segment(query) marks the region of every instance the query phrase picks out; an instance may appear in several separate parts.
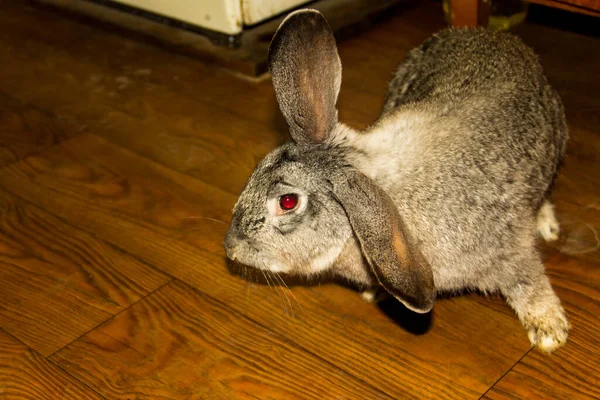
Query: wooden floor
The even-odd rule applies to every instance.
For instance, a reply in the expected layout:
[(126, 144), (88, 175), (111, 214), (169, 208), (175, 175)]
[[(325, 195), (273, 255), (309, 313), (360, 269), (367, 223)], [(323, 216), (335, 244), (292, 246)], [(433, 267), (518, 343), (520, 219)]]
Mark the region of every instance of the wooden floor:
[[(502, 299), (471, 295), (438, 301), (431, 318), (418, 317), (391, 305), (368, 305), (352, 290), (333, 284), (292, 287), (291, 293), (247, 281), (227, 270), (222, 243), (235, 199), (258, 159), (284, 139), (285, 124), (279, 115), (270, 82), (250, 83), (169, 52), (23, 2), (0, 0), (0, 389), (0, 399), (413, 399), (600, 399), (600, 139), (600, 39), (529, 23), (519, 33), (540, 54), (544, 67), (565, 101), (572, 137), (565, 166), (557, 182), (554, 198), (563, 231), (557, 244), (543, 249), (551, 281), (567, 309), (573, 327), (568, 345), (550, 357), (530, 348), (524, 329)], [(396, 10), (393, 16), (372, 29), (339, 44), (345, 74), (339, 106), (341, 119), (355, 127), (364, 127), (376, 119), (391, 72), (408, 50), (444, 25), (440, 3), (423, 2)]]

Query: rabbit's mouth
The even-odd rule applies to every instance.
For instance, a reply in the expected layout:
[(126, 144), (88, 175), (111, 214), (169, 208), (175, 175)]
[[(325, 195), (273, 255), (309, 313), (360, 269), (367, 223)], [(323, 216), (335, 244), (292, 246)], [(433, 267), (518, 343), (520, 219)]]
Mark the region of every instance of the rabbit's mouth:
[(279, 273), (285, 273), (289, 272), (289, 267), (268, 251), (258, 249), (250, 243), (246, 241), (239, 241), (234, 244), (229, 243), (229, 244), (225, 246), (227, 257), (233, 261), (258, 269)]

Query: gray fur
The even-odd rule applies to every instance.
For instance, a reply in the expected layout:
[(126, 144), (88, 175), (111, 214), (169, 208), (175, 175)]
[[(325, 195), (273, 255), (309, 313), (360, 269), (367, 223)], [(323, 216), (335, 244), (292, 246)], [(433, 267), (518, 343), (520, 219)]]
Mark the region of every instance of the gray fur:
[[(278, 101), (294, 134), (294, 141), (273, 151), (257, 167), (237, 202), (225, 246), (229, 257), (258, 268), (303, 275), (330, 271), (368, 289), (381, 285), (411, 309), (427, 312), (427, 273), (431, 274), (436, 292), (472, 289), (503, 294), (529, 332), (531, 343), (550, 353), (567, 341), (568, 325), (565, 313), (551, 287), (535, 244), (536, 230), (547, 239), (558, 230), (547, 196), (565, 151), (568, 135), (562, 102), (548, 82), (534, 53), (515, 36), (482, 29), (446, 29), (413, 50), (399, 67), (390, 84), (381, 118), (363, 133), (355, 131), (338, 122), (336, 113), (329, 112), (316, 116), (320, 99), (332, 99), (325, 109), (334, 111), (342, 73), (333, 38), (317, 11), (293, 12), (282, 25), (287, 40), (279, 39), (271, 63), (279, 66), (271, 71)], [(303, 206), (285, 215), (273, 215), (272, 206), (284, 192), (299, 193)], [(314, 71), (301, 62), (285, 63), (280, 60), (292, 60), (295, 53), (311, 58), (322, 57), (326, 67), (316, 80), (305, 80)], [(287, 32), (313, 25), (319, 26), (313, 39), (334, 47), (328, 50), (308, 43)], [(398, 231), (402, 240), (399, 246), (386, 245), (386, 234)], [(395, 204), (395, 208), (369, 207), (367, 199), (374, 199), (373, 204)], [(292, 121), (311, 117), (322, 119), (294, 126)], [(347, 195), (350, 180), (355, 183), (356, 196)], [(291, 80), (304, 82), (303, 86), (281, 84)], [(331, 127), (324, 133), (314, 127)], [(419, 300), (410, 296), (421, 292)], [(290, 186), (273, 184), (280, 181)]]

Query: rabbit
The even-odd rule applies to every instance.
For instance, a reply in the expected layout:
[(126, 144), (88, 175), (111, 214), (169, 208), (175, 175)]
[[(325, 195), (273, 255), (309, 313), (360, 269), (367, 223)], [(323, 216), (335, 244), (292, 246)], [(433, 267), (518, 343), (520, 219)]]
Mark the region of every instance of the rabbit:
[(223, 243), (228, 257), (235, 262), (271, 272), (309, 277), (329, 273), (358, 285), (366, 299), (371, 299), (376, 290), (383, 289), (415, 313), (429, 313), (438, 294), (475, 290), (485, 293), (501, 293), (519, 317), (533, 346), (550, 353), (566, 343), (570, 326), (561, 303), (551, 286), (536, 246), (536, 236), (555, 241), (560, 230), (548, 197), (565, 151), (568, 134), (562, 102), (547, 80), (534, 52), (517, 37), (483, 28), (446, 28), (409, 53), (391, 79), (380, 118), (364, 131), (358, 131), (338, 121), (336, 104), (341, 84), (341, 65), (333, 32), (321, 12), (305, 9), (289, 13), (273, 36), (269, 49), (268, 65), (280, 109), (288, 125), (292, 140), (271, 152), (256, 167), (234, 206), (231, 224)]

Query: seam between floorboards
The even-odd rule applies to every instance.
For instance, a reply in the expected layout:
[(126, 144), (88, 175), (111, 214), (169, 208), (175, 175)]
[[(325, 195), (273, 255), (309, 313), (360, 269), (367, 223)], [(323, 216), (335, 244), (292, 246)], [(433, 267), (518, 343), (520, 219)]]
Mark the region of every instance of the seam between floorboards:
[[(116, 142), (110, 138), (95, 132), (94, 126), (84, 125), (84, 128), (72, 137), (68, 137), (55, 143), (48, 147), (43, 148), (29, 154), (23, 158), (12, 161), (7, 164), (0, 167), (0, 172), (9, 167), (22, 161), (29, 156), (41, 154), (54, 149), (65, 143), (78, 138), (86, 134), (93, 136), (110, 144), (126, 151), (136, 156), (141, 157), (148, 161), (177, 174), (204, 184), (214, 186), (196, 176), (177, 169), (128, 146), (124, 146), (120, 143)], [(36, 103), (13, 96), (0, 89), (0, 92), (21, 102), (30, 105), (34, 108), (51, 115), (57, 121), (61, 118), (54, 111), (39, 107)], [(234, 111), (224, 109), (221, 111), (227, 111), (227, 113), (236, 115), (243, 119), (254, 121), (263, 126), (269, 125), (263, 122), (257, 121), (239, 114)], [(140, 120), (124, 111), (111, 106), (107, 106), (112, 110), (122, 114), (139, 122)], [(233, 196), (238, 194), (216, 187), (215, 188)], [(276, 146), (281, 144), (278, 140)], [(72, 116), (67, 114), (67, 117)]]
[[(3, 188), (8, 192), (25, 202), (34, 206), (58, 218), (64, 223), (78, 230), (84, 231), (100, 241), (127, 254), (136, 260), (151, 268), (169, 278), (170, 280), (130, 305), (67, 344), (58, 349), (47, 356), (48, 361), (51, 361), (50, 357), (97, 328), (101, 325), (125, 311), (165, 286), (173, 283), (177, 281), (188, 286), (193, 290), (212, 299), (238, 315), (267, 330), (272, 331), (271, 329), (253, 318), (231, 307), (219, 299), (212, 296), (197, 287), (182, 280), (141, 258), (136, 254), (116, 243), (111, 242), (102, 237), (87, 227), (76, 225), (62, 216), (58, 215), (39, 204), (33, 202), (12, 191), (7, 188)], [(328, 360), (309, 350), (295, 341), (281, 334), (276, 332), (281, 338), (291, 343), (298, 348), (333, 368), (350, 376), (376, 392), (393, 399), (395, 395), (374, 386), (348, 370), (334, 364)], [(196, 177), (187, 174), (176, 170), (144, 155), (113, 142), (103, 137), (86, 130), (86, 134), (94, 136), (106, 141), (117, 147), (134, 154), (171, 171), (191, 179), (203, 182)], [(480, 399), (526, 355), (530, 352), (528, 351), (479, 398)], [(80, 135), (77, 135), (60, 142), (46, 149), (43, 149), (42, 152), (69, 141), (77, 139)], [(60, 369), (71, 376), (68, 372), (61, 368)], [(5, 168), (3, 167), (0, 172)]]
[[(16, 164), (20, 163), (27, 158), (33, 156), (38, 155), (47, 151), (53, 150), (68, 141), (76, 139), (81, 136), (85, 134), (91, 134), (86, 126), (86, 129), (85, 129), (73, 136), (58, 141), (47, 147), (45, 147), (36, 151), (29, 153), (23, 157), (9, 162), (5, 164), (0, 167), (0, 173)], [(5, 190), (10, 191), (6, 187)]]
[(514, 369), (514, 367), (518, 365), (533, 349), (533, 347), (530, 347), (517, 361), (498, 378), (484, 393), (480, 396), (478, 400), (482, 400), (484, 396), (485, 396), (509, 373)]
[(75, 338), (68, 343), (64, 345), (58, 349), (49, 354), (46, 358), (49, 359), (56, 354), (93, 331), (97, 329), (103, 325), (142, 301), (173, 282), (174, 278), (169, 276), (171, 279), (167, 282), (163, 284), (141, 297), (136, 301), (123, 308), (123, 309), (109, 317)]
[[(83, 385), (95, 393), (103, 399), (107, 399), (106, 397), (71, 373), (65, 369), (51, 358), (53, 356), (64, 349), (100, 327), (124, 312), (125, 312), (135, 305), (143, 301), (147, 298), (163, 288), (171, 284), (175, 279), (169, 276), (172, 279), (148, 293), (136, 301), (132, 303), (118, 312), (79, 336), (55, 351), (45, 357), (42, 356), (47, 362), (53, 365), (70, 377)], [(30, 349), (34, 352), (36, 350)]]
[[(75, 136), (70, 136), (56, 142), (47, 147), (42, 148), (23, 157), (10, 162), (0, 167), (0, 172), (9, 167), (24, 160), (25, 158), (42, 153), (50, 149), (57, 147), (63, 143), (72, 139), (74, 139), (84, 134), (89, 133), (89, 125), (81, 125), (83, 126), (81, 130), (76, 132)], [(47, 114), (55, 121), (59, 123), (59, 127), (62, 128), (60, 124), (60, 118), (55, 111), (44, 108), (28, 100), (24, 100), (4, 90), (0, 90), (1, 94), (11, 99), (20, 103), (25, 106), (29, 106), (38, 111)], [(60, 130), (64, 132), (64, 129)]]
[(285, 341), (291, 344), (298, 349), (308, 354), (321, 361), (338, 371), (340, 371), (354, 378), (359, 382), (370, 388), (376, 392), (386, 396), (391, 399), (393, 399), (395, 395), (390, 394), (386, 391), (380, 389), (365, 381), (360, 377), (343, 368), (332, 363), (328, 360), (309, 350), (300, 344), (280, 333), (274, 331), (270, 328), (242, 312), (231, 307), (220, 299), (217, 298), (188, 283), (177, 278), (173, 279), (188, 287), (192, 290), (211, 299), (240, 317), (262, 328), (274, 333)]
[[(177, 278), (170, 274), (140, 258), (137, 254), (132, 253), (128, 250), (98, 236), (97, 233), (90, 230), (74, 224), (65, 218), (50, 211), (40, 205), (30, 201), (6, 188), (3, 189), (22, 201), (39, 209), (57, 218), (63, 223), (76, 230), (82, 231), (93, 237), (94, 239), (122, 252), (166, 277), (168, 281), (142, 296), (137, 300), (90, 329), (46, 356), (41, 356), (47, 359), (71, 344), (99, 327), (106, 322), (127, 310), (134, 305), (145, 299), (157, 291), (170, 284)], [(19, 340), (19, 342), (30, 348), (29, 346)], [(66, 140), (74, 139), (73, 137)], [(7, 331), (0, 327), (1, 330)], [(0, 168), (1, 173), (3, 168)]]
[(18, 343), (22, 345), (27, 348), (27, 350), (37, 355), (42, 359), (56, 368), (65, 374), (70, 378), (73, 379), (94, 393), (95, 393), (101, 398), (107, 400), (106, 397), (99, 393), (91, 387), (84, 382), (80, 380), (62, 368), (54, 362), (47, 357), (51, 356), (45, 356), (22, 341), (10, 332), (5, 329), (0, 327), (0, 331), (4, 332), (7, 335)]
[[(211, 106), (228, 114), (239, 117), (242, 119), (249, 120), (263, 126), (269, 126), (269, 121), (265, 121), (242, 113), (227, 106), (200, 98), (184, 94), (183, 97), (192, 102), (200, 106)], [(239, 72), (208, 63), (203, 63), (203, 66), (207, 68), (210, 72), (218, 74), (224, 72), (231, 76), (231, 80), (240, 80)], [(69, 57), (74, 58), (73, 54), (63, 46), (56, 45), (54, 42), (47, 42), (42, 39), (35, 39), (36, 44), (46, 45), (54, 50), (61, 52)], [(181, 91), (176, 87), (160, 81), (149, 79), (146, 83), (158, 88), (163, 88), (175, 94)], [(380, 96), (382, 103), (384, 98), (385, 90), (377, 93), (362, 89), (354, 82), (346, 82), (346, 86), (352, 90), (362, 93)], [(122, 71), (112, 68), (108, 68), (110, 75), (119, 75)], [(190, 57), (179, 53), (167, 50), (167, 53), (189, 59)], [(407, 5), (394, 4), (391, 9), (401, 7), (405, 9)], [(264, 77), (259, 77), (258, 82), (250, 81), (254, 85), (261, 83)], [(128, 115), (127, 113), (112, 106), (107, 106), (112, 109)], [(247, 76), (243, 75), (241, 80), (248, 82)], [(71, 22), (79, 23), (81, 21), (71, 20)], [(91, 61), (86, 59), (85, 63), (91, 63)], [(270, 92), (274, 96), (274, 89)], [(265, 77), (270, 76), (266, 72)], [(160, 48), (155, 46), (155, 50)], [(20, 8), (17, 12), (21, 12)]]
[[(138, 261), (152, 268), (158, 272), (170, 278), (170, 281), (164, 284), (159, 287), (96, 326), (50, 354), (45, 358), (49, 361), (52, 356), (82, 337), (141, 301), (163, 287), (176, 281), (186, 285), (195, 291), (214, 300), (225, 307), (232, 312), (261, 327), (270, 331), (272, 330), (258, 321), (243, 313), (231, 307), (217, 298), (210, 295), (198, 288), (164, 271), (160, 268), (142, 259), (136, 254), (117, 244), (109, 241), (99, 236), (94, 232), (85, 227), (73, 224), (72, 222), (40, 205), (29, 200), (5, 188), (5, 190), (27, 203), (32, 205), (58, 218), (64, 223), (74, 228), (85, 232), (91, 235), (96, 239), (101, 241), (131, 256)], [(282, 338), (291, 343), (299, 349), (321, 361), (333, 368), (350, 376), (376, 392), (393, 399), (395, 396), (365, 381), (361, 378), (348, 370), (334, 364), (280, 333), (275, 333)], [(142, 157), (147, 160), (160, 166), (192, 179), (197, 180), (197, 178), (183, 173), (163, 164), (106, 139), (92, 133), (88, 132), (86, 133), (100, 138), (109, 142), (118, 147)], [(67, 139), (61, 142), (62, 143), (76, 139), (80, 135)], [(60, 369), (66, 373), (69, 373), (62, 368)]]
[[(180, 282), (195, 291), (217, 302), (225, 307), (232, 312), (261, 327), (270, 331), (271, 329), (253, 318), (231, 307), (219, 299), (212, 296), (200, 289), (164, 271), (160, 268), (142, 259), (136, 254), (115, 243), (108, 241), (86, 227), (79, 226), (74, 224), (65, 218), (50, 211), (38, 204), (34, 203), (23, 197), (5, 188), (9, 192), (23, 201), (36, 207), (58, 218), (64, 223), (74, 228), (85, 232), (91, 235), (96, 239), (125, 253), (131, 256), (138, 261), (146, 265), (169, 278), (171, 280), (159, 287), (96, 326), (50, 354), (45, 358), (49, 361), (52, 356), (63, 349), (84, 336), (146, 298), (165, 286), (174, 283), (175, 281)], [(292, 344), (297, 348), (323, 362), (327, 365), (352, 377), (375, 392), (394, 400), (395, 395), (381, 389), (367, 382), (361, 377), (341, 367), (334, 364), (328, 360), (309, 350), (295, 341), (287, 337), (280, 333), (275, 332), (278, 336)], [(58, 367), (70, 376), (72, 375), (53, 362)], [(171, 169), (170, 167), (162, 166), (165, 168)], [(75, 139), (70, 137), (68, 140)]]
[[(264, 325), (242, 312), (231, 307), (220, 299), (210, 295), (196, 287), (169, 274), (165, 273), (170, 279), (169, 281), (148, 293), (137, 301), (107, 319), (53, 352), (44, 358), (69, 376), (81, 383), (96, 393), (98, 392), (93, 389), (73, 375), (51, 359), (54, 355), (85, 336), (134, 306), (167, 286), (178, 282), (190, 288), (191, 290), (211, 299), (232, 313), (255, 325), (272, 332), (270, 328)], [(392, 399), (395, 397), (386, 391), (380, 389), (365, 381), (360, 377), (343, 368), (332, 363), (328, 360), (309, 350), (295, 341), (287, 337), (280, 333), (273, 332), (283, 340), (291, 344), (296, 348), (320, 361), (336, 370), (345, 373), (375, 392)], [(105, 397), (98, 393), (103, 399)], [(157, 268), (148, 263), (153, 268)], [(163, 272), (159, 268), (158, 271)]]

